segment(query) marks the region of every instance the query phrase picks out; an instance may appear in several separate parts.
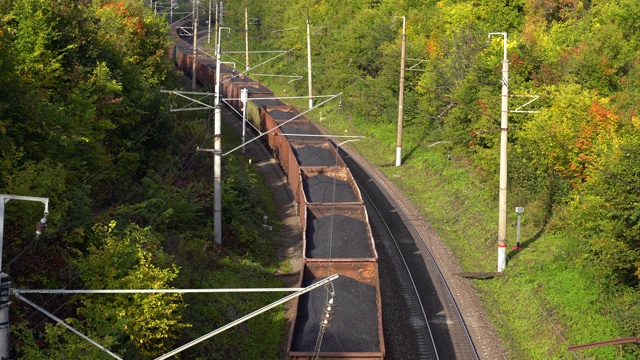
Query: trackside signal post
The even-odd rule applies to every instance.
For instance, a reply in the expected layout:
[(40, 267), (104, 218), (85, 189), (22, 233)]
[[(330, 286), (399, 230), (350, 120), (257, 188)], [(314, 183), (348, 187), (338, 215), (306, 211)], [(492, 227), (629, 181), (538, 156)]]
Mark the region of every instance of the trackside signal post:
[(509, 96), (508, 87), (508, 81), (509, 63), (507, 59), (507, 32), (501, 32), (499, 33), (489, 33), (489, 38), (493, 35), (503, 36), (504, 45), (502, 67), (502, 81), (501, 122), (500, 162), (499, 179), (499, 217), (498, 240), (498, 252), (497, 271), (502, 272), (506, 266), (507, 262), (506, 250), (507, 244), (507, 151), (508, 113), (508, 100)]
[[(11, 303), (9, 300), (10, 287), (9, 276), (4, 273), (0, 273), (0, 359), (9, 359), (9, 306)], [(38, 237), (44, 230), (46, 222), (46, 217), (48, 213), (48, 205), (49, 199), (45, 198), (25, 196), (0, 194), (0, 270), (2, 267), (2, 256), (4, 229), (4, 223), (5, 203), (11, 200), (18, 200), (42, 202), (45, 206), (44, 217), (41, 219), (36, 228), (36, 233)]]
[(518, 250), (522, 250), (521, 243), (520, 244), (521, 234), (521, 223), (522, 215), (524, 211), (524, 207), (516, 207), (515, 212), (516, 210), (517, 216), (517, 236), (516, 245), (511, 249)]

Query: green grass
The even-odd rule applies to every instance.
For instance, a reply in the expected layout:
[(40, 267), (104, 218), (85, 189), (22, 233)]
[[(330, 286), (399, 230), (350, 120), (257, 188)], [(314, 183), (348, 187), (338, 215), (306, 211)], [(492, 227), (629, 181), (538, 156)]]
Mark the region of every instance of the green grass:
[[(475, 282), (476, 286), (480, 291), (494, 322), (514, 357), (530, 359), (572, 359), (575, 355), (567, 350), (567, 346), (615, 338), (620, 334), (614, 319), (601, 315), (606, 312), (601, 290), (598, 286), (594, 286), (592, 270), (580, 264), (572, 253), (571, 244), (564, 236), (551, 234), (542, 236), (532, 245), (512, 258), (504, 277), (487, 282)], [(581, 358), (599, 358), (606, 359), (615, 358), (615, 348), (610, 346), (576, 353)]]

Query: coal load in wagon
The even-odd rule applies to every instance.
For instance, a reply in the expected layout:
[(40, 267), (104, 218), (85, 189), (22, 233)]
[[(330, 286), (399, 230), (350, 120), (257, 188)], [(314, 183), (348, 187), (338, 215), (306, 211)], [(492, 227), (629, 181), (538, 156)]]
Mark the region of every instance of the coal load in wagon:
[[(237, 85), (244, 87), (249, 87), (244, 84), (248, 83), (255, 84), (256, 82), (255, 80), (246, 75), (242, 73), (238, 74), (239, 73), (234, 73), (232, 69), (231, 73), (234, 75), (233, 80), (235, 82), (239, 84)], [(254, 86), (250, 86), (257, 90), (252, 92), (264, 92), (264, 89), (269, 89), (263, 86), (261, 90), (257, 88), (261, 86), (256, 87)], [(248, 91), (251, 92), (251, 90)]]
[(251, 100), (258, 108), (272, 106), (282, 106), (286, 104), (279, 99), (251, 99)]
[(334, 214), (318, 218), (309, 217), (307, 221), (306, 238), (306, 247), (305, 256), (308, 258), (319, 258), (323, 259), (332, 258), (371, 258), (370, 242), (367, 233), (366, 222), (343, 215)]
[(269, 110), (268, 112), (272, 119), (277, 120), (289, 120), (298, 114), (293, 114), (292, 112), (275, 109), (273, 110)]
[(295, 148), (294, 148), (293, 152), (301, 166), (328, 166), (335, 165), (337, 161), (336, 157), (332, 151), (328, 148), (319, 146), (310, 145), (307, 145)]
[(198, 63), (199, 63), (210, 68), (215, 70), (216, 66), (216, 62), (215, 59), (204, 59), (198, 58)]
[[(321, 135), (315, 128), (310, 125), (311, 123), (307, 120), (299, 120), (295, 119), (288, 122), (281, 121), (277, 121), (280, 131), (287, 136), (288, 139), (295, 140), (299, 140), (318, 139), (321, 137), (315, 136), (310, 137), (305, 135)], [(302, 136), (295, 136), (300, 135)]]
[[(341, 276), (332, 283), (335, 293), (332, 319), (330, 323), (331, 327), (326, 328), (319, 352), (380, 352), (378, 321), (378, 310), (376, 304), (376, 286), (366, 284), (345, 276)], [(292, 339), (291, 350), (298, 352), (314, 352), (316, 343), (320, 329), (320, 323), (327, 298), (327, 291), (323, 288), (319, 288), (300, 296), (294, 334)], [(303, 286), (309, 286), (318, 280), (309, 281), (305, 279)]]
[(306, 178), (303, 182), (303, 186), (308, 202), (354, 202), (358, 201), (351, 185), (346, 181), (341, 180), (322, 174), (318, 174), (318, 175)]

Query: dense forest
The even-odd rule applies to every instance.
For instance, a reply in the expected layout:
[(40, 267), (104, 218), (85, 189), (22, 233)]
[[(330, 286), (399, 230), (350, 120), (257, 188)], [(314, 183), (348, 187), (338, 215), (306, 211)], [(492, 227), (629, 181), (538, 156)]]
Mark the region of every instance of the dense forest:
[[(509, 114), (509, 208), (524, 206), (523, 250), (513, 250), (503, 277), (474, 283), (513, 358), (637, 358), (640, 348), (634, 344), (569, 353), (569, 345), (640, 335), (640, 121), (638, 117), (640, 94), (640, 3), (634, 0), (426, 0), (323, 0), (317, 1), (225, 0), (223, 25), (233, 30), (221, 40), (223, 50), (244, 50), (244, 7), (248, 6), (251, 50), (294, 50), (272, 62), (266, 54), (251, 54), (251, 74), (305, 75), (301, 81), (255, 76), (279, 94), (307, 94), (306, 18), (310, 17), (314, 95), (343, 93), (342, 98), (309, 113), (331, 131), (367, 137), (352, 145), (377, 165), (411, 197), (447, 243), (466, 271), (495, 271), (502, 38), (487, 36), (493, 32), (508, 32), (510, 111), (537, 95), (538, 100), (522, 109), (536, 112)], [(159, 89), (180, 87), (168, 58), (167, 0), (152, 8), (149, 1), (8, 0), (0, 2), (0, 193), (50, 198), (46, 234), (34, 238), (34, 225), (42, 216), (42, 204), (10, 200), (6, 207), (2, 269), (17, 288), (135, 288), (266, 287), (280, 283), (274, 274), (287, 270), (267, 234), (260, 232), (261, 216), (277, 217), (253, 167), (239, 154), (225, 160), (223, 192), (223, 230), (226, 246), (212, 244), (210, 159), (194, 149), (211, 141), (205, 114), (174, 114), (168, 111), (174, 101)], [(275, 299), (277, 295), (241, 296), (148, 295), (32, 296), (37, 303), (124, 358), (153, 358)], [(11, 352), (17, 358), (110, 358), (107, 354), (18, 300), (11, 307)], [(279, 358), (283, 331), (283, 312), (278, 310), (192, 349), (184, 358)], [(402, 17), (406, 18), (407, 68), (404, 101), (404, 155), (402, 167), (393, 167), (397, 123)], [(180, 1), (175, 13), (191, 11), (191, 2)], [(201, 19), (207, 18), (208, 0), (200, 0)], [(227, 54), (223, 61), (239, 61)]]
[[(34, 229), (44, 210), (42, 203), (16, 200), (6, 202), (2, 271), (10, 275), (13, 289), (137, 289), (255, 287), (282, 287), (274, 272), (286, 272), (287, 262), (279, 258), (270, 236), (262, 231), (263, 215), (276, 219), (275, 207), (260, 184), (260, 176), (241, 154), (225, 159), (223, 232), (226, 246), (213, 245), (211, 157), (197, 154), (196, 147), (213, 145), (206, 112), (173, 114), (168, 109), (180, 105), (160, 89), (181, 87), (168, 55), (171, 44), (168, 21), (141, 1), (11, 0), (0, 2), (0, 193), (49, 198), (48, 228), (38, 237)], [(256, 295), (166, 293), (125, 295), (24, 295), (29, 299), (119, 357), (134, 359), (154, 358), (282, 297), (284, 294)], [(36, 359), (110, 359), (110, 355), (18, 299), (12, 298), (10, 344), (11, 358)], [(184, 358), (228, 359), (237, 356), (248, 358), (280, 358), (284, 326), (283, 309), (276, 310), (181, 353)]]

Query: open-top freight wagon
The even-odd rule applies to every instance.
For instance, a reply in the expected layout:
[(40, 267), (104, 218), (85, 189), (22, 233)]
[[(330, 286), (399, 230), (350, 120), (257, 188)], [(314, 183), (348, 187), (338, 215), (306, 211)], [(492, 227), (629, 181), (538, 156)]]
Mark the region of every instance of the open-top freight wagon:
[[(284, 171), (297, 204), (303, 236), (303, 254), (304, 264), (299, 283), (300, 287), (306, 287), (336, 272), (340, 277), (323, 288), (306, 293), (294, 300), (297, 311), (289, 334), (287, 356), (296, 360), (327, 359), (383, 359), (385, 352), (382, 326), (380, 288), (377, 255), (367, 214), (361, 194), (349, 170), (338, 153), (335, 143), (298, 109), (276, 99), (272, 91), (258, 82), (226, 65), (220, 65), (221, 98), (230, 106), (242, 114), (241, 91), (247, 88), (248, 98), (245, 111), (246, 118), (263, 136), (262, 141), (268, 146)], [(175, 66), (190, 76), (193, 68), (192, 47), (177, 37), (170, 54)], [(196, 58), (196, 79), (208, 90), (215, 90), (216, 62), (213, 58)]]

